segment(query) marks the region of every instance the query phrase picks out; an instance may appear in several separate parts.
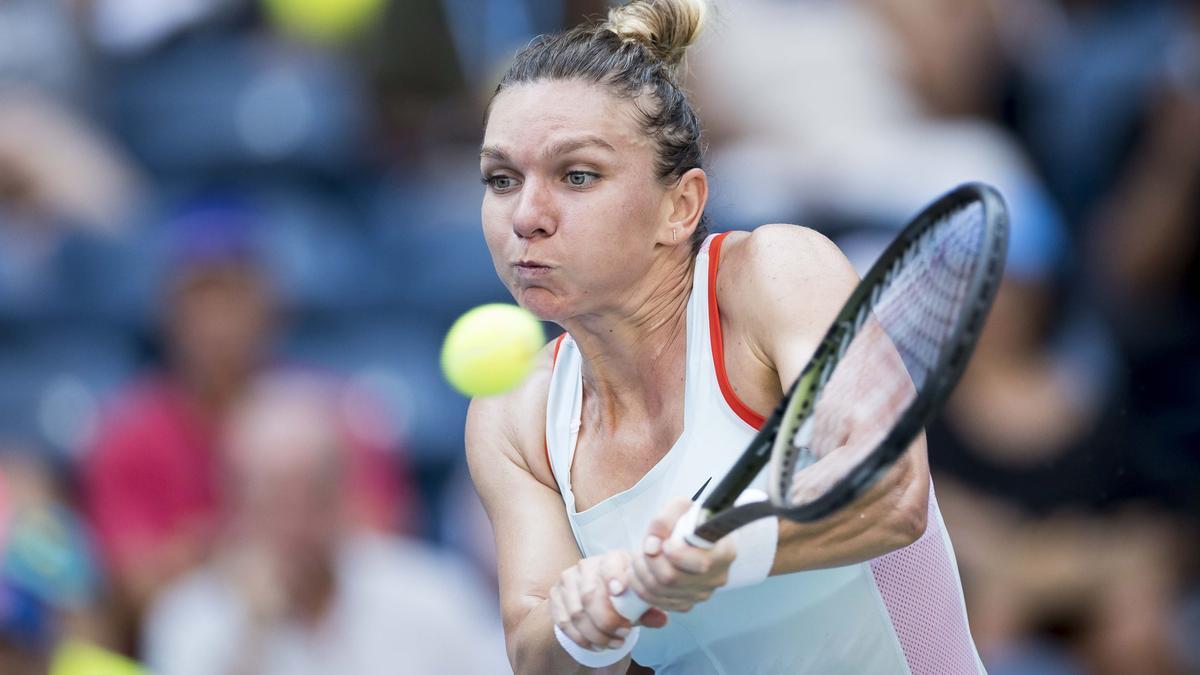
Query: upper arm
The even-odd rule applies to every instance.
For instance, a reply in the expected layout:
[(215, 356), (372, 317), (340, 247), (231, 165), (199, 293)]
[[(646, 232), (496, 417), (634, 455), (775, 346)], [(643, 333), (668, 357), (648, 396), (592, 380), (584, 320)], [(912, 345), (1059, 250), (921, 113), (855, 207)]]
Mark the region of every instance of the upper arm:
[(538, 434), (545, 416), (544, 387), (548, 382), (548, 374), (536, 373), (518, 390), (506, 396), (474, 399), (468, 412), (466, 430), (467, 457), (471, 475), (492, 525), (496, 542), (502, 613), (506, 631), (509, 635), (528, 613), (546, 599), (548, 592), (563, 571), (577, 562), (581, 557), (567, 519), (561, 495), (553, 488), (548, 467), (534, 467), (532, 462), (540, 459), (544, 465), (544, 431)]
[(800, 373), (858, 281), (857, 275), (844, 255), (829, 239), (811, 229), (792, 225), (773, 224), (759, 227), (749, 235), (735, 241), (723, 258), (722, 271), (737, 283), (718, 286), (722, 311), (730, 313), (730, 321), (741, 325), (748, 342), (764, 362), (777, 373), (781, 388), (786, 391)]

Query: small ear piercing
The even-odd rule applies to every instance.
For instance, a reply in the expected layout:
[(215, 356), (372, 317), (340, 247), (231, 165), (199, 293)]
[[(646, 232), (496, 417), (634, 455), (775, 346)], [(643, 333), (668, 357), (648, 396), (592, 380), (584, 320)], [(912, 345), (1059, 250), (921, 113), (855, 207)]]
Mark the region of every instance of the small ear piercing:
[(672, 241), (675, 242), (676, 240), (676, 228), (672, 228)]

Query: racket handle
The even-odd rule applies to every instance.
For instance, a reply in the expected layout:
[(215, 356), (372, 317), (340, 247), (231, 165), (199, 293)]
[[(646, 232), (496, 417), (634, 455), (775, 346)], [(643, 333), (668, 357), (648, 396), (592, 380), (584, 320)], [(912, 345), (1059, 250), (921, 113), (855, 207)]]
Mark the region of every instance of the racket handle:
[(698, 501), (676, 522), (671, 535), (671, 539), (682, 541), (695, 548), (708, 549), (714, 547), (716, 543), (710, 542), (695, 535), (695, 531), (702, 505)]
[[(700, 503), (695, 503), (687, 513), (678, 520), (671, 535), (671, 539), (684, 542), (692, 546), (700, 548), (711, 548), (714, 544), (693, 535), (700, 509)], [(633, 591), (629, 586), (622, 593), (611, 597), (611, 601), (615, 610), (632, 623), (636, 622), (651, 606)]]
[[(609, 597), (614, 609), (622, 616), (635, 625), (621, 648), (597, 651), (586, 650), (580, 647), (571, 640), (555, 625), (554, 632), (559, 643), (579, 664), (594, 668), (605, 667), (618, 661), (631, 651), (637, 639), (640, 627), (635, 624), (651, 606), (627, 586), (622, 593)], [(672, 539), (686, 542), (690, 545), (702, 548), (711, 548), (714, 544), (694, 535), (694, 530), (700, 509), (698, 502), (676, 524), (671, 536)]]
[(611, 598), (612, 605), (616, 611), (632, 623), (636, 623), (641, 616), (650, 608), (650, 605), (639, 596), (630, 588), (626, 588), (622, 593)]

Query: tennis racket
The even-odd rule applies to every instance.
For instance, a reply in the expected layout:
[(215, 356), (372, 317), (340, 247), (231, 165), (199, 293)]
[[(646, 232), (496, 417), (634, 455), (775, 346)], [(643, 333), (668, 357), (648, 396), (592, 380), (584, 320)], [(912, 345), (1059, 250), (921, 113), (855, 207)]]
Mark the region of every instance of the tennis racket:
[[(709, 547), (734, 530), (760, 518), (776, 516), (804, 523), (827, 517), (860, 497), (908, 448), (954, 388), (972, 352), (999, 285), (1007, 248), (1007, 211), (999, 194), (990, 186), (974, 183), (959, 187), (930, 204), (891, 243), (854, 290), (793, 386), (733, 467), (702, 503), (693, 530), (678, 535), (694, 546)], [(634, 622), (649, 608), (631, 589), (612, 599), (616, 610)], [(768, 500), (735, 505), (738, 498), (769, 464)]]

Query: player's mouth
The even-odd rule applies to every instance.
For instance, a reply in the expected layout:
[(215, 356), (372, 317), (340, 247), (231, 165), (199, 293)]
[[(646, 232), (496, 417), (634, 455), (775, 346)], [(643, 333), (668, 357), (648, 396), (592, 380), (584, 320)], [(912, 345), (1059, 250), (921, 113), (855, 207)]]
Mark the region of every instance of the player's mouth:
[(524, 260), (513, 263), (513, 268), (518, 276), (527, 277), (537, 277), (542, 276), (550, 272), (553, 268), (546, 264), (537, 261)]

